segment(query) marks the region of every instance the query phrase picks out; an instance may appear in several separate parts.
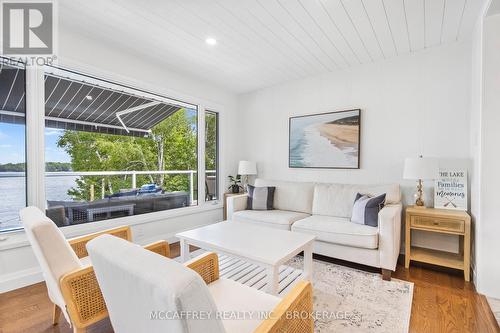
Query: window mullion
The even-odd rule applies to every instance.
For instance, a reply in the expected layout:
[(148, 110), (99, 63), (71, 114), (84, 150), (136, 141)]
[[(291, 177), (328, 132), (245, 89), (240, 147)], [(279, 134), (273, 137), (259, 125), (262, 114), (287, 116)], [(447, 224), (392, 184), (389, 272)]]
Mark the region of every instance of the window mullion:
[(197, 198), (199, 207), (200, 206), (205, 204), (205, 193), (206, 189), (205, 180), (205, 136), (205, 107), (199, 104), (198, 109), (198, 198)]
[(45, 120), (44, 73), (43, 68), (36, 66), (26, 66), (26, 150), (27, 182), (27, 202), (29, 206), (35, 206), (42, 210), (45, 210), (45, 193), (44, 189), (45, 159), (44, 153), (45, 149), (44, 136)]

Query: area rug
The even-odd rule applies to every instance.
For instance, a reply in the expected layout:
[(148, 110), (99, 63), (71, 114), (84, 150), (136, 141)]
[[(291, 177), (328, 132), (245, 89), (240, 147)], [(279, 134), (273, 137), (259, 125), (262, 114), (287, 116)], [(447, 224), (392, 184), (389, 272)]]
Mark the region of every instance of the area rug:
[[(315, 321), (315, 332), (327, 333), (334, 332), (408, 332), (410, 319), (413, 294), (413, 283), (395, 279), (383, 281), (380, 274), (366, 272), (330, 263), (314, 260), (313, 267), (314, 311), (318, 314)], [(302, 267), (302, 257), (297, 257), (287, 264), (298, 269)]]
[[(383, 281), (380, 274), (367, 272), (314, 259), (312, 280), (314, 291), (315, 333), (351, 332), (398, 333), (408, 332), (411, 312), (413, 293), (413, 283), (395, 279)], [(241, 259), (219, 254), (220, 277), (228, 278), (257, 289), (265, 291), (267, 283), (266, 269), (249, 263)], [(292, 287), (294, 281), (301, 278), (303, 263), (303, 257), (297, 256), (284, 265), (280, 267), (280, 296), (286, 295)], [(190, 253), (193, 257), (203, 253), (203, 249)]]

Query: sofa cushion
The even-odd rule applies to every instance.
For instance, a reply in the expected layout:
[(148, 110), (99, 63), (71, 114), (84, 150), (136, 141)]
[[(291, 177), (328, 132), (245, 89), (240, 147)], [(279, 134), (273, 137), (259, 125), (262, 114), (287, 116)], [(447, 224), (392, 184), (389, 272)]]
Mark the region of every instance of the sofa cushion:
[[(277, 297), (256, 289), (228, 279), (221, 278), (216, 281), (208, 285), (209, 290), (215, 302), (217, 309), (221, 313), (228, 313), (228, 319), (221, 320), (227, 333), (249, 333), (254, 332), (256, 328), (260, 325), (262, 316), (266, 313), (270, 313), (278, 304), (281, 299)], [(245, 321), (230, 315), (236, 313), (245, 314)]]
[(235, 222), (242, 222), (260, 224), (265, 226), (277, 228), (279, 229), (290, 230), (290, 225), (296, 221), (311, 216), (308, 214), (298, 212), (278, 210), (261, 211), (251, 210), (244, 210), (242, 211), (238, 211), (233, 214), (232, 221)]
[(352, 213), (352, 207), (357, 193), (364, 194), (374, 197), (386, 193), (386, 204), (393, 204), (401, 202), (399, 184), (385, 185), (368, 185), (346, 184), (316, 184), (314, 191), (314, 198), (312, 210), (312, 215), (320, 215), (341, 217), (350, 218)]
[(313, 201), (314, 187), (314, 183), (299, 182), (276, 181), (272, 180), (256, 179), (255, 184), (253, 184), (257, 187), (272, 186), (276, 187), (274, 198), (274, 208), (280, 210), (300, 212), (311, 214)]
[(378, 228), (365, 225), (356, 224), (351, 222), (346, 218), (313, 215), (313, 216), (298, 221), (293, 224), (291, 230), (293, 231), (311, 234), (317, 236), (316, 240), (331, 243), (369, 249), (378, 249)]

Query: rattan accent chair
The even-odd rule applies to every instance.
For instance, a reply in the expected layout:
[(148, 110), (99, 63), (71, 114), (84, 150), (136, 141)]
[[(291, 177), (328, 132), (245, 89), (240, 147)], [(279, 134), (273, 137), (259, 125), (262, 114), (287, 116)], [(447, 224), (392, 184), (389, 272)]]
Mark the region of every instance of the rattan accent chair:
[[(109, 310), (111, 322), (116, 333), (134, 333), (139, 332), (158, 333), (162, 332), (193, 333), (312, 333), (314, 326), (312, 314), (313, 308), (311, 282), (299, 281), (284, 298), (277, 297), (228, 279), (219, 278), (219, 266), (217, 254), (207, 253), (182, 264), (151, 253), (134, 244), (105, 235), (92, 240), (87, 246), (100, 285)], [(120, 257), (126, 257), (127, 261), (119, 261)], [(247, 317), (233, 318), (243, 314)]]
[[(49, 297), (54, 304), (53, 319), (53, 325), (58, 324), (61, 313), (72, 326), (75, 333), (81, 333), (86, 332), (86, 328), (96, 322), (108, 317), (108, 311), (100, 289), (85, 245), (93, 239), (104, 234), (110, 235), (132, 242), (130, 226), (123, 226), (67, 240), (56, 224), (35, 207), (26, 207), (19, 212), (29, 241), (40, 265), (47, 287)], [(148, 245), (144, 248), (166, 257), (170, 255), (169, 244), (165, 241), (159, 241)]]

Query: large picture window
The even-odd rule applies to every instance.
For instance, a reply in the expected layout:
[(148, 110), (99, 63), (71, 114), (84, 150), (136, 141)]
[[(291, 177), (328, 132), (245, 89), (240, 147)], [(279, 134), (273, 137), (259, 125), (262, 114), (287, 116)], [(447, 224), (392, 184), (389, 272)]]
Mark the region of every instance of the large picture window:
[(198, 112), (197, 107), (81, 75), (58, 70), (45, 76), (45, 151), (46, 169), (45, 186), (48, 216), (59, 226), (74, 225), (118, 217), (135, 215), (197, 205), (197, 160)]
[(18, 229), (22, 227), (19, 220), (19, 209), (25, 207), (27, 202), (26, 191), (26, 155), (25, 153), (26, 135), (25, 114), (26, 116), (25, 101), (25, 68), (11, 63), (4, 63), (4, 59), (0, 59), (0, 179), (0, 232)]

